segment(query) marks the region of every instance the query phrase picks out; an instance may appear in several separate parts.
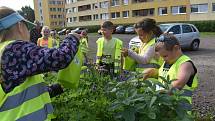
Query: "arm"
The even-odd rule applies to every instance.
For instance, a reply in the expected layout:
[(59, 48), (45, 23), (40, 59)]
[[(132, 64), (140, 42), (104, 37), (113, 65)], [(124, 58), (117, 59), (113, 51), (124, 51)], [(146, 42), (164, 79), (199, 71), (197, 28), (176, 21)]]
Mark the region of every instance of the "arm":
[(154, 68), (148, 68), (144, 70), (143, 73), (143, 80), (146, 80), (148, 78), (157, 78), (158, 76), (158, 69)]
[(139, 63), (141, 64), (145, 64), (149, 63), (150, 59), (154, 57), (155, 55), (155, 53), (154, 46), (150, 46), (152, 47), (149, 47), (146, 51), (144, 55), (139, 55), (131, 50), (128, 50), (128, 56), (129, 56)]
[(178, 79), (172, 82), (172, 86), (175, 88), (181, 89), (185, 86), (189, 79), (192, 74), (194, 74), (194, 70), (192, 65), (190, 62), (186, 62), (182, 64), (181, 65), (178, 72), (177, 78)]
[(1, 62), (2, 72), (3, 78), (5, 82), (14, 82), (19, 83), (19, 81), (24, 81), (26, 77), (46, 72), (50, 71), (54, 71), (62, 69), (68, 66), (73, 59), (77, 51), (79, 42), (77, 41), (75, 37), (70, 36), (66, 38), (60, 46), (58, 49), (54, 48), (50, 49), (36, 46), (35, 44), (24, 41), (16, 41), (7, 46), (4, 51), (2, 55), (2, 64)]

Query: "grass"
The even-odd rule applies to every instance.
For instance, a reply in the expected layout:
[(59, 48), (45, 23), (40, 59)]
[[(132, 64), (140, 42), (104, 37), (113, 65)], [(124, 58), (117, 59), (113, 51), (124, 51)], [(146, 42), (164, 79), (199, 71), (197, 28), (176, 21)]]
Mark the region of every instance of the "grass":
[(200, 37), (215, 37), (215, 32), (200, 32)]

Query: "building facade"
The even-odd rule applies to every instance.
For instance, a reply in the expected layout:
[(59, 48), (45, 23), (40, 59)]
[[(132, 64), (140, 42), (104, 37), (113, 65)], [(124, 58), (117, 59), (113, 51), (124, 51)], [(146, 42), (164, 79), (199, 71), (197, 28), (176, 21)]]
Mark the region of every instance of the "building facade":
[(110, 15), (110, 20), (117, 24), (135, 23), (140, 20), (147, 17), (154, 18), (157, 22), (161, 22), (180, 21), (185, 21), (189, 20), (188, 10), (189, 0), (111, 0), (110, 3), (109, 11)]
[(215, 20), (215, 0), (190, 0), (190, 9), (191, 7), (190, 16), (190, 21), (208, 20)]
[(109, 5), (109, 1), (107, 0), (66, 0), (66, 6), (65, 4), (66, 13), (66, 17), (67, 25), (68, 27), (73, 26), (83, 26), (94, 25), (98, 25), (103, 22), (101, 21), (108, 20), (109, 20), (109, 15), (108, 11)]
[(44, 25), (48, 25), (52, 28), (65, 27), (63, 26), (72, 27), (81, 26), (100, 25), (104, 21), (109, 20), (116, 24), (131, 24), (148, 17), (153, 18), (158, 22), (171, 22), (190, 21), (211, 20), (215, 20), (215, 0), (34, 0), (35, 16), (37, 20), (41, 21)]
[(44, 25), (48, 26), (52, 29), (61, 28), (61, 27), (65, 27), (65, 0), (34, 0), (35, 17), (36, 20), (40, 21), (42, 25)]

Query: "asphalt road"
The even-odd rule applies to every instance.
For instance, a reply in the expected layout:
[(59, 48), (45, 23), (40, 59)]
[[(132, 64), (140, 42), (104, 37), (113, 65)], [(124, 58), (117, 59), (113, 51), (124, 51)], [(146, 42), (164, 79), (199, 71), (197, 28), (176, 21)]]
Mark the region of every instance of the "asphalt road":
[[(215, 38), (211, 37), (203, 37), (202, 39), (201, 37), (200, 49), (197, 51), (187, 51), (189, 50), (184, 51), (184, 53), (191, 57), (198, 70), (199, 80), (199, 84), (198, 89), (194, 92), (193, 97), (193, 108), (199, 112), (202, 116), (210, 114), (215, 115)], [(96, 41), (99, 37), (99, 35), (95, 34), (89, 34), (89, 46), (90, 48), (89, 57), (95, 59), (96, 53)], [(116, 34), (112, 35), (122, 40), (123, 40), (124, 47), (127, 47), (128, 45), (129, 40), (135, 36), (136, 35)]]

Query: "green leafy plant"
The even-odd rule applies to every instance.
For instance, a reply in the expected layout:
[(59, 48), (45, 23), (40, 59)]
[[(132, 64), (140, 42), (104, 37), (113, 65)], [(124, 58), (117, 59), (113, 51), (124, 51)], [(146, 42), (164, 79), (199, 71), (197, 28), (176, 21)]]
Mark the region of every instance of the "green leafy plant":
[[(159, 82), (149, 81), (143, 81), (137, 78), (133, 79), (123, 82), (118, 83), (114, 89), (112, 91), (114, 94), (116, 98), (113, 102), (112, 107), (111, 105), (110, 110), (115, 112), (115, 119), (117, 120), (134, 121), (158, 121), (156, 120), (165, 121), (191, 121), (193, 120), (192, 115), (187, 112), (185, 108), (183, 108), (182, 104), (188, 104), (189, 106), (189, 101), (181, 96), (183, 92), (183, 90), (179, 91), (181, 90), (172, 89), (170, 84), (171, 80), (167, 79), (167, 80), (161, 77), (165, 83), (163, 84)], [(159, 86), (163, 88), (162, 90), (157, 90), (158, 85)]]

